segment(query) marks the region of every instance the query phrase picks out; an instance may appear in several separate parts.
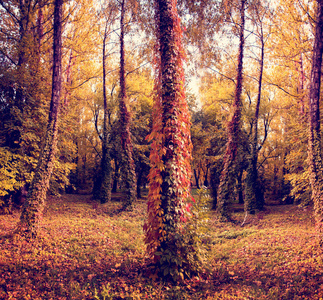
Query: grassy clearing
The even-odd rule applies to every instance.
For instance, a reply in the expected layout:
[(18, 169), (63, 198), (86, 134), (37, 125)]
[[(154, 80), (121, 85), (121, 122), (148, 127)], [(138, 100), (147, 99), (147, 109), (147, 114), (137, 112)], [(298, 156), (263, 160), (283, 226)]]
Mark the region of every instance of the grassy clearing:
[[(146, 206), (144, 201), (138, 202), (133, 211), (115, 215), (120, 203), (97, 204), (90, 201), (90, 196), (80, 195), (65, 195), (60, 198), (50, 197), (45, 213), (39, 238), (31, 242), (6, 235), (14, 228), (19, 217), (18, 213), (6, 216), (0, 216), (0, 299), (196, 299), (323, 299), (323, 254), (314, 241), (315, 234), (311, 210), (306, 211), (295, 206), (281, 206), (269, 207), (265, 213), (248, 219), (247, 223), (243, 228), (238, 225), (219, 223), (210, 212), (203, 239), (210, 245), (205, 264), (205, 274), (177, 286), (158, 282), (147, 266), (144, 247), (142, 226), (145, 218)], [(235, 218), (242, 222), (243, 212), (233, 214)]]

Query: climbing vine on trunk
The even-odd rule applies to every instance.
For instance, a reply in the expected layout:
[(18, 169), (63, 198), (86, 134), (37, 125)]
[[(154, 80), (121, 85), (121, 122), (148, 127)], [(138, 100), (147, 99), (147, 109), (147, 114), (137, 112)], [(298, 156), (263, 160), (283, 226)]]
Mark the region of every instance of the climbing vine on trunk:
[(217, 203), (217, 211), (222, 219), (226, 220), (230, 218), (228, 211), (228, 204), (229, 198), (232, 193), (232, 188), (236, 179), (233, 174), (234, 170), (234, 164), (236, 160), (241, 136), (241, 117), (242, 103), (241, 96), (242, 92), (243, 70), (243, 61), (244, 39), (245, 13), (245, 0), (241, 0), (240, 15), (240, 38), (238, 62), (237, 78), (236, 83), (235, 96), (232, 109), (232, 116), (228, 124), (228, 139), (224, 156), (223, 169), (220, 178)]
[(54, 9), (54, 23), (53, 46), (53, 62), (52, 85), (52, 94), (48, 121), (44, 146), (40, 155), (39, 161), (31, 185), (31, 187), (24, 205), (18, 226), (18, 232), (19, 232), (32, 237), (37, 235), (39, 222), (41, 220), (45, 204), (46, 194), (49, 186), (49, 182), (54, 166), (55, 155), (57, 150), (59, 113), (60, 105), (61, 83), (62, 40), (62, 12), (63, 0), (55, 0)]
[(130, 130), (130, 120), (131, 116), (126, 104), (127, 100), (126, 86), (125, 77), (125, 57), (124, 40), (125, 28), (124, 24), (125, 10), (125, 0), (121, 0), (121, 10), (120, 27), (121, 31), (120, 38), (120, 100), (119, 98), (120, 118), (121, 139), (122, 147), (122, 165), (123, 175), (125, 179), (126, 198), (124, 202), (124, 209), (131, 209), (133, 203), (136, 199), (136, 179), (135, 166), (133, 158), (133, 147), (131, 139)]
[(314, 207), (316, 223), (318, 231), (320, 245), (323, 245), (323, 171), (322, 156), (321, 143), (320, 120), (320, 97), (321, 75), (322, 62), (323, 44), (323, 0), (318, 0), (317, 5), (316, 22), (314, 43), (312, 63), (312, 68), (310, 81), (309, 102), (309, 132), (308, 149), (310, 173), (310, 179), (312, 190), (312, 198), (314, 202)]
[(98, 198), (100, 199), (101, 203), (105, 203), (111, 200), (111, 161), (109, 145), (108, 114), (109, 116), (108, 102), (106, 90), (106, 45), (107, 39), (109, 32), (108, 28), (109, 23), (107, 19), (105, 26), (105, 29), (103, 39), (102, 63), (103, 77), (103, 101), (104, 105), (103, 122), (102, 152), (101, 167), (101, 173), (98, 179), (99, 183), (98, 184), (99, 192), (95, 191), (95, 194), (98, 194)]
[(153, 117), (153, 128), (149, 138), (152, 142), (152, 148), (150, 156), (151, 168), (149, 175), (148, 219), (144, 227), (145, 237), (148, 253), (153, 258), (161, 274), (175, 280), (188, 274), (192, 271), (195, 257), (193, 246), (188, 243), (184, 232), (185, 222), (190, 217), (189, 209), (191, 169), (190, 164), (192, 147), (190, 137), (190, 118), (184, 90), (184, 75), (183, 68), (184, 52), (182, 46), (182, 32), (176, 6), (177, 0), (155, 1), (156, 34), (157, 42), (155, 64), (156, 73), (155, 86), (155, 99)]

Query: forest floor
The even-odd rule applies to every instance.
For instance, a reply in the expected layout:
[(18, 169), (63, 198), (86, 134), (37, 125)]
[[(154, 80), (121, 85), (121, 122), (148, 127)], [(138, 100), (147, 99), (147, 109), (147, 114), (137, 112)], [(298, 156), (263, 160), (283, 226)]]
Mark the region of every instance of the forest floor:
[[(293, 205), (267, 207), (265, 212), (248, 219), (244, 227), (237, 224), (219, 223), (211, 211), (205, 224), (210, 245), (205, 262), (205, 273), (177, 285), (161, 282), (148, 272), (142, 228), (146, 213), (146, 203), (143, 199), (136, 203), (133, 211), (114, 215), (121, 203), (111, 202), (103, 205), (92, 202), (90, 195), (64, 195), (60, 197), (49, 197), (42, 224), (39, 237), (32, 241), (8, 235), (14, 228), (19, 218), (19, 212), (0, 216), (0, 299), (192, 299), (323, 299), (323, 254), (315, 242), (315, 232), (311, 209), (305, 210)], [(232, 216), (241, 223), (244, 216), (240, 208)]]

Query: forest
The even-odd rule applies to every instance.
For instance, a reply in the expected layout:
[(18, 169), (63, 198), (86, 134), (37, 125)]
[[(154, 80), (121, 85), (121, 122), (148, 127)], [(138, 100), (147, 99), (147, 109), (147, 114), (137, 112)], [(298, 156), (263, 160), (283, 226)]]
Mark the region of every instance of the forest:
[(323, 299), (323, 174), (320, 106), (323, 45), (323, 0), (0, 0), (0, 299)]

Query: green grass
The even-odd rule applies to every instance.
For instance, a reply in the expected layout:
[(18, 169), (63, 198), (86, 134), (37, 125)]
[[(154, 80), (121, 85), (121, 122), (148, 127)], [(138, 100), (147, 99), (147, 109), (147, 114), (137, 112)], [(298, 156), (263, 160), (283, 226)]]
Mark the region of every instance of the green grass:
[(244, 216), (242, 212), (233, 214), (237, 224), (219, 223), (211, 211), (206, 222), (202, 239), (208, 246), (204, 274), (176, 285), (160, 282), (150, 271), (145, 253), (142, 228), (146, 213), (146, 201), (139, 201), (132, 212), (115, 213), (122, 203), (108, 203), (103, 205), (91, 202), (89, 195), (65, 195), (60, 198), (49, 197), (38, 239), (29, 242), (16, 236), (10, 237), (9, 233), (14, 229), (19, 217), (18, 211), (12, 215), (0, 216), (0, 299), (166, 299), (323, 299), (323, 253), (315, 241), (315, 232), (311, 209), (306, 211), (295, 206), (279, 206), (269, 207), (265, 213), (249, 217), (244, 227), (240, 226)]

